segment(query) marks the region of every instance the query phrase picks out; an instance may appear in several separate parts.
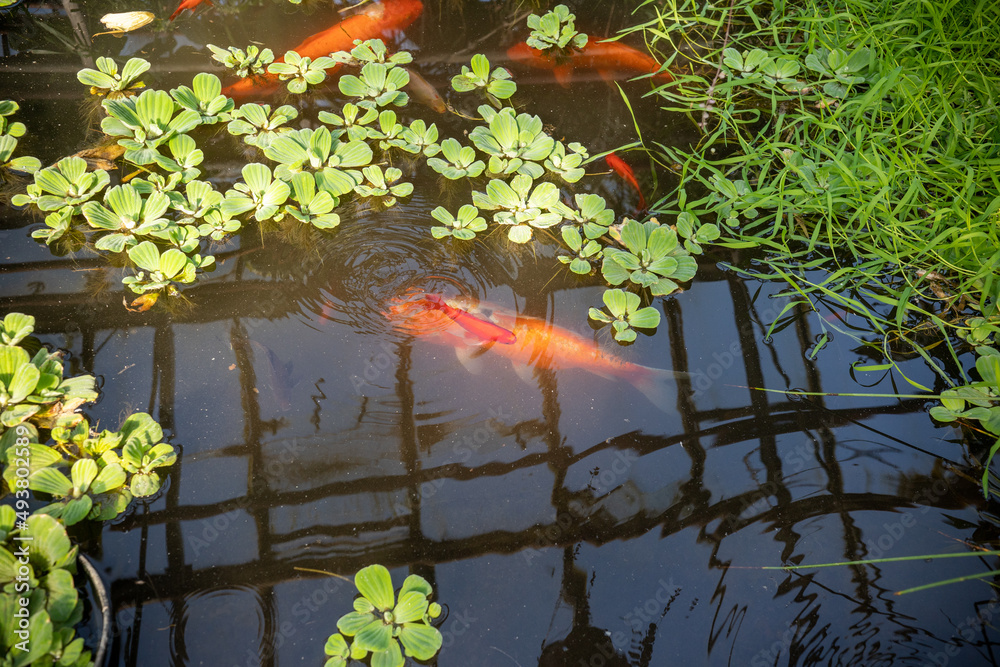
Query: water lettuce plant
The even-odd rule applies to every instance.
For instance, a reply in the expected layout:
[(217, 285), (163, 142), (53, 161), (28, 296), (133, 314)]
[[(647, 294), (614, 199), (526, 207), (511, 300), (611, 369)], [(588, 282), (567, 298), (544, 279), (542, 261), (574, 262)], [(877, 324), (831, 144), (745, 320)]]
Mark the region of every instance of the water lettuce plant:
[[(84, 650), (84, 638), (76, 636), (74, 628), (83, 618), (84, 604), (73, 578), (76, 568), (78, 547), (72, 545), (64, 525), (52, 517), (34, 514), (22, 520), (12, 507), (3, 504), (0, 508), (0, 654), (4, 655), (3, 664), (12, 667), (35, 665), (58, 665), (62, 667), (89, 667), (92, 663), (90, 651)], [(23, 617), (22, 610), (27, 612), (27, 618)], [(23, 619), (28, 627), (20, 624)]]
[(266, 104), (247, 103), (233, 110), (227, 128), (228, 133), (238, 136), (244, 136), (243, 140), (246, 144), (263, 149), (267, 148), (276, 137), (291, 130), (282, 126), (298, 116), (298, 110), (289, 104), (278, 107), (272, 112), (271, 107)]
[(487, 125), (476, 126), (469, 134), (469, 138), (478, 149), (489, 155), (488, 169), (491, 174), (502, 175), (522, 174), (534, 179), (541, 177), (545, 170), (540, 163), (548, 158), (556, 142), (542, 130), (543, 124), (539, 117), (524, 113), (516, 115), (513, 109), (507, 108), (497, 111), (488, 106), (482, 106), (478, 109)]
[(405, 106), (408, 102), (408, 95), (402, 89), (409, 81), (409, 74), (405, 69), (398, 67), (391, 67), (379, 62), (368, 62), (361, 68), (360, 76), (350, 75), (345, 75), (340, 78), (338, 85), (341, 92), (346, 96), (360, 98), (356, 104), (360, 107), (382, 107), (390, 105), (399, 106)]
[(119, 252), (139, 242), (138, 238), (163, 229), (171, 222), (163, 216), (170, 205), (170, 200), (164, 193), (154, 191), (144, 198), (132, 185), (126, 184), (111, 188), (105, 193), (104, 201), (107, 206), (92, 200), (82, 205), (83, 213), (90, 225), (96, 229), (108, 230), (112, 233), (101, 236), (94, 245), (97, 249)]
[(335, 128), (332, 132), (333, 136), (339, 140), (346, 134), (349, 141), (362, 141), (368, 138), (369, 125), (379, 118), (379, 112), (376, 108), (360, 107), (352, 103), (348, 103), (343, 106), (340, 115), (326, 111), (319, 111), (318, 120)]
[(459, 141), (450, 137), (443, 140), (440, 145), (442, 158), (432, 157), (427, 160), (427, 164), (435, 171), (441, 174), (447, 179), (456, 180), (468, 177), (475, 178), (482, 174), (487, 167), (482, 160), (478, 160), (474, 149), (470, 147), (463, 147)]
[(601, 273), (611, 285), (620, 285), (627, 281), (649, 289), (653, 296), (668, 295), (679, 289), (677, 283), (692, 279), (697, 269), (697, 263), (679, 243), (675, 230), (651, 220), (643, 223), (627, 219), (615, 236), (625, 248), (605, 247)]
[(655, 308), (649, 307), (640, 308), (641, 300), (637, 294), (619, 289), (609, 289), (603, 293), (602, 298), (610, 314), (592, 307), (589, 312), (589, 317), (599, 322), (612, 324), (615, 339), (621, 342), (633, 342), (636, 338), (636, 333), (633, 328), (655, 329), (660, 323), (660, 314)]
[(18, 144), (18, 138), (23, 136), (27, 129), (21, 122), (9, 122), (8, 117), (15, 113), (19, 108), (18, 104), (11, 100), (1, 100), (0, 105), (0, 178), (5, 170), (33, 174), (42, 166), (37, 158), (29, 156), (22, 156), (14, 158), (13, 154)]
[(267, 66), (273, 62), (274, 58), (272, 50), (268, 48), (261, 49), (255, 45), (249, 45), (245, 51), (236, 47), (231, 47), (224, 49), (212, 44), (206, 44), (207, 48), (213, 53), (212, 58), (227, 68), (234, 70), (237, 77), (246, 78), (252, 75), (262, 75), (267, 71)]
[(344, 615), (337, 622), (338, 632), (328, 638), (324, 651), (329, 657), (325, 667), (345, 667), (350, 659), (362, 660), (370, 655), (371, 667), (402, 667), (405, 662), (403, 654), (416, 660), (425, 661), (432, 659), (441, 648), (443, 638), (439, 630), (431, 625), (432, 621), (440, 616), (442, 609), (438, 603), (429, 601), (434, 592), (429, 583), (418, 575), (408, 575), (396, 596), (390, 574), (384, 566), (375, 564), (364, 568), (355, 575), (355, 583), (361, 595), (354, 601), (354, 611)]
[(67, 207), (71, 214), (78, 213), (84, 204), (107, 186), (111, 179), (105, 171), (87, 171), (86, 161), (78, 157), (69, 157), (61, 160), (51, 167), (38, 170), (34, 175), (34, 183), (27, 186), (25, 194), (14, 195), (11, 202), (16, 206), (36, 205), (41, 211), (58, 211)]
[(475, 238), (476, 234), (487, 229), (486, 221), (479, 214), (479, 210), (474, 206), (465, 203), (454, 216), (443, 207), (439, 206), (431, 211), (431, 216), (446, 226), (435, 226), (431, 228), (431, 234), (436, 238), (452, 237), (463, 240), (470, 240)]
[(102, 102), (108, 114), (101, 122), (102, 129), (107, 135), (124, 137), (117, 142), (126, 149), (125, 159), (141, 166), (154, 162), (158, 147), (172, 139), (175, 135), (186, 133), (201, 123), (200, 111), (180, 107), (166, 91), (149, 89), (134, 98), (108, 99)]
[(385, 207), (392, 207), (396, 202), (396, 197), (406, 197), (413, 193), (413, 184), (408, 182), (397, 182), (402, 176), (402, 171), (397, 168), (389, 167), (383, 171), (379, 165), (370, 165), (362, 170), (364, 182), (354, 187), (354, 191), (363, 197), (370, 198), (378, 198)]
[(289, 185), (282, 180), (273, 178), (271, 170), (268, 166), (260, 163), (250, 163), (242, 168), (241, 172), (244, 180), (235, 184), (233, 188), (227, 191), (221, 206), (223, 211), (228, 215), (234, 217), (252, 210), (255, 220), (262, 221), (280, 216), (281, 206), (290, 195)]
[(264, 155), (278, 164), (273, 172), (277, 178), (287, 181), (295, 174), (304, 171), (323, 172), (328, 184), (338, 183), (335, 194), (344, 194), (361, 182), (362, 177), (358, 169), (371, 163), (373, 156), (372, 148), (362, 140), (346, 141), (335, 139), (328, 128), (322, 126), (314, 130), (309, 128), (290, 131), (274, 139), (264, 151)]
[(282, 62), (272, 62), (267, 68), (269, 73), (277, 75), (280, 80), (287, 81), (287, 87), (289, 92), (296, 94), (304, 93), (310, 85), (315, 86), (323, 82), (326, 78), (326, 71), (337, 63), (329, 57), (325, 56), (314, 59), (301, 56), (294, 50), (286, 52)]
[(100, 95), (112, 99), (133, 95), (146, 85), (139, 79), (152, 65), (143, 58), (130, 58), (119, 72), (117, 63), (113, 59), (101, 56), (96, 59), (97, 70), (85, 68), (77, 72), (77, 77), (80, 82), (91, 87), (89, 92), (93, 95)]
[(222, 120), (228, 120), (228, 114), (234, 107), (234, 101), (230, 98), (221, 94), (221, 82), (214, 74), (206, 73), (195, 74), (191, 87), (183, 86), (170, 90), (170, 94), (180, 107), (197, 112), (200, 117), (200, 124), (214, 124)]
[(516, 243), (526, 243), (532, 239), (533, 229), (544, 229), (560, 223), (563, 219), (564, 206), (559, 202), (559, 190), (554, 184), (546, 182), (540, 183), (532, 188), (533, 182), (531, 178), (523, 174), (518, 174), (512, 179), (510, 184), (498, 179), (490, 180), (485, 193), (473, 191), (473, 203), (480, 209), (497, 211), (494, 215), (494, 221), (499, 224), (509, 226), (507, 238)]
[(575, 27), (575, 15), (571, 13), (566, 5), (560, 4), (540, 17), (534, 14), (528, 15), (527, 24), (532, 32), (526, 41), (529, 47), (542, 50), (556, 49), (560, 50), (573, 49), (582, 49), (586, 46), (588, 39), (586, 34), (578, 32)]
[(591, 273), (593, 269), (591, 262), (600, 260), (603, 255), (603, 248), (599, 242), (592, 240), (585, 240), (574, 226), (566, 225), (561, 230), (562, 238), (571, 254), (560, 254), (558, 260), (569, 265), (571, 271), (578, 274), (586, 275)]
[(475, 54), (471, 60), (471, 67), (462, 66), (462, 72), (452, 78), (451, 85), (457, 92), (466, 92), (481, 89), (491, 104), (498, 108), (502, 106), (500, 100), (509, 99), (516, 91), (516, 85), (511, 79), (511, 75), (507, 69), (499, 67), (491, 71), (489, 60), (483, 54)]

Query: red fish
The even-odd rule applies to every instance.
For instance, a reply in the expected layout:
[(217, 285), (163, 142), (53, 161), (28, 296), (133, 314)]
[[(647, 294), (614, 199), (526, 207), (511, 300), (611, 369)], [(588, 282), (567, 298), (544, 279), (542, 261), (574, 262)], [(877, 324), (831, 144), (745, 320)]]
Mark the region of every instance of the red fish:
[(557, 81), (566, 88), (572, 80), (574, 68), (597, 70), (605, 80), (614, 80), (613, 71), (623, 71), (654, 74), (654, 78), (669, 82), (674, 80), (672, 74), (666, 70), (661, 71), (661, 65), (649, 55), (622, 44), (611, 42), (600, 42), (590, 39), (582, 50), (575, 50), (566, 55), (558, 54), (552, 55), (533, 48), (523, 42), (515, 45), (508, 49), (507, 54), (511, 60), (536, 68), (552, 70)]
[(427, 308), (440, 311), (466, 331), (485, 342), (497, 342), (510, 345), (516, 342), (516, 337), (514, 333), (487, 320), (481, 319), (464, 310), (451, 306), (443, 300), (442, 296), (426, 293), (424, 298), (427, 302)]
[[(639, 390), (655, 405), (663, 411), (670, 411), (674, 397), (672, 385), (676, 378), (686, 374), (652, 368), (628, 362), (604, 351), (591, 340), (540, 319), (508, 313), (490, 306), (496, 326), (511, 333), (516, 339), (509, 344), (493, 345), (490, 350), (510, 359), (519, 375), (530, 377), (530, 367), (557, 369), (578, 368), (600, 377), (625, 380)], [(427, 307), (427, 299), (398, 299), (390, 307), (386, 315), (398, 330), (425, 338), (432, 342), (453, 346), (464, 364), (482, 349), (478, 334), (471, 340), (460, 323), (452, 319), (444, 310)]]
[(613, 153), (609, 153), (605, 158), (608, 165), (614, 172), (634, 187), (638, 194), (639, 200), (638, 210), (643, 211), (647, 208), (644, 197), (633, 171), (629, 165)]
[[(354, 47), (354, 40), (364, 40), (387, 37), (397, 30), (403, 30), (414, 22), (422, 12), (423, 6), (421, 0), (384, 0), (371, 5), (360, 13), (353, 15), (318, 33), (311, 35), (293, 49), (301, 56), (313, 59), (339, 51), (348, 51)], [(266, 74), (259, 77), (249, 77), (223, 89), (222, 93), (231, 97), (243, 97), (251, 95), (267, 95), (273, 93), (281, 83), (276, 75)], [(338, 69), (339, 65), (327, 69), (330, 75)], [(283, 57), (275, 60), (283, 63)]]
[(211, 0), (182, 0), (177, 8), (169, 18), (168, 21), (174, 20), (183, 10), (188, 9), (193, 10), (203, 2), (207, 2), (212, 5)]

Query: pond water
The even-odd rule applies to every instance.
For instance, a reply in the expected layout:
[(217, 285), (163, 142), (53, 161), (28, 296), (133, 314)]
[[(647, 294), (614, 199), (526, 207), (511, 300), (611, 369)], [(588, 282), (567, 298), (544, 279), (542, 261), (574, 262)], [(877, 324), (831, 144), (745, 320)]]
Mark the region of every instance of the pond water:
[[(899, 589), (992, 569), (986, 559), (951, 559), (789, 571), (761, 567), (956, 552), (996, 536), (959, 431), (932, 423), (922, 398), (828, 397), (799, 400), (747, 387), (838, 393), (910, 393), (904, 381), (852, 372), (850, 364), (867, 358), (856, 340), (839, 333), (811, 359), (818, 337), (829, 323), (865, 337), (858, 320), (800, 311), (768, 339), (767, 328), (788, 303), (777, 286), (747, 281), (734, 269), (759, 260), (753, 254), (715, 251), (700, 258), (698, 274), (682, 293), (653, 301), (663, 320), (654, 334), (623, 348), (587, 322), (588, 309), (601, 303), (602, 282), (568, 273), (550, 241), (515, 247), (500, 233), (469, 243), (434, 240), (430, 210), (468, 202), (469, 192), (416, 162), (403, 164), (415, 193), (386, 211), (348, 205), (337, 230), (255, 227), (213, 249), (219, 266), (173, 300), (142, 314), (125, 311), (121, 271), (87, 250), (60, 257), (29, 237), (40, 221), (26, 212), (0, 208), (0, 310), (30, 313), (44, 342), (70, 351), (72, 372), (92, 372), (102, 380), (102, 397), (88, 414), (112, 427), (129, 411), (149, 410), (180, 454), (163, 491), (116, 522), (80, 537), (109, 587), (115, 620), (109, 665), (321, 665), (324, 644), (356, 594), (353, 585), (319, 571), (348, 576), (375, 562), (389, 567), (397, 586), (409, 572), (425, 576), (446, 609), (443, 650), (431, 664), (449, 666), (749, 664), (924, 665), (993, 664), (998, 596), (980, 580), (897, 596)], [(581, 335), (629, 363), (690, 373), (667, 385), (666, 411), (625, 380), (563, 365), (525, 374), (494, 348), (460, 361), (451, 345), (396, 329), (383, 313), (409, 288), (468, 296)], [(154, 63), (147, 82), (166, 91), (213, 67), (201, 45), (263, 43), (279, 53), (339, 19), (336, 6), (218, 2), (155, 32), (94, 38), (94, 55), (141, 56)], [(513, 68), (522, 108), (541, 117), (554, 137), (583, 142), (594, 154), (636, 141), (636, 122), (647, 141), (680, 146), (697, 138), (688, 119), (658, 110), (648, 83), (580, 76), (564, 89), (546, 71)], [(16, 54), (45, 35), (24, 29), (0, 64), (3, 97), (17, 100), (29, 132), (22, 149), (49, 164), (88, 145), (86, 89), (74, 79), (80, 56)], [(396, 43), (415, 54), (415, 66), (457, 109), (474, 114), (475, 104), (449, 90), (448, 80), (476, 51), (503, 65), (505, 48), (526, 35), (520, 3), (426, 0), (423, 14)], [(247, 148), (223, 132), (210, 141), (203, 175), (223, 190), (237, 180)], [(607, 36), (632, 22), (633, 2), (573, 5), (581, 30)], [(636, 194), (613, 173), (584, 178), (578, 190), (600, 193), (619, 214), (635, 214)], [(676, 177), (629, 154), (651, 202), (673, 189)], [(409, 106), (400, 115), (436, 122), (443, 136), (463, 137), (474, 122)], [(104, 2), (82, 7), (91, 32), (104, 12), (146, 9), (166, 17), (173, 6)], [(935, 376), (920, 360), (902, 364), (914, 380), (937, 387)], [(312, 100), (302, 117), (344, 101), (331, 94)]]

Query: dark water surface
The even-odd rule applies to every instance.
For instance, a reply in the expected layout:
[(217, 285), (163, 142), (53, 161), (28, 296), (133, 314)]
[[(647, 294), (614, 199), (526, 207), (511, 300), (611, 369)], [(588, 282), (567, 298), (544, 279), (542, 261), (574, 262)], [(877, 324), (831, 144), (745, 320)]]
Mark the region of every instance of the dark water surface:
[[(813, 362), (807, 359), (824, 324), (807, 312), (766, 340), (767, 327), (786, 305), (776, 286), (746, 281), (718, 264), (745, 265), (754, 258), (728, 252), (706, 256), (687, 291), (653, 303), (664, 315), (657, 332), (624, 349), (587, 324), (587, 309), (600, 303), (601, 283), (577, 278), (556, 261), (552, 242), (512, 249), (500, 233), (468, 245), (431, 239), (431, 208), (467, 203), (470, 192), (417, 164), (414, 195), (385, 212), (346, 207), (337, 231), (249, 229), (215, 250), (219, 268), (184, 291), (186, 303), (161, 303), (147, 314), (126, 313), (120, 271), (86, 250), (59, 258), (28, 236), (40, 220), (0, 208), (0, 310), (34, 314), (43, 341), (71, 352), (71, 369), (103, 378), (102, 399), (88, 414), (112, 427), (130, 410), (150, 410), (180, 453), (164, 491), (84, 542), (108, 584), (115, 607), (111, 665), (322, 665), (324, 642), (355, 597), (352, 584), (300, 568), (350, 575), (373, 562), (388, 566), (397, 585), (410, 571), (428, 578), (447, 611), (439, 667), (538, 665), (991, 665), (1000, 607), (990, 586), (975, 580), (899, 597), (895, 590), (994, 568), (992, 563), (969, 558), (789, 572), (758, 569), (762, 566), (967, 551), (967, 545), (996, 537), (958, 432), (932, 424), (923, 399), (829, 397), (807, 401), (746, 389), (750, 386), (823, 392), (894, 392), (893, 383), (850, 372), (858, 343), (839, 333)], [(672, 410), (661, 412), (630, 384), (578, 370), (543, 371), (523, 382), (507, 359), (486, 352), (480, 375), (468, 373), (450, 348), (394, 331), (381, 313), (407, 286), (456, 286), (475, 297), (591, 337), (631, 362), (692, 373), (673, 387)], [(221, 3), (184, 16), (165, 32), (95, 38), (94, 55), (143, 56), (154, 64), (148, 84), (168, 90), (213, 67), (200, 45), (264, 43), (278, 54), (338, 19), (335, 6)], [(87, 145), (85, 89), (75, 79), (79, 55), (12, 55), (0, 61), (3, 97), (18, 100), (30, 132), (21, 149), (48, 164)], [(402, 39), (423, 75), (445, 93), (448, 80), (478, 50), (500, 65), (506, 47), (527, 35), (518, 3), (427, 0), (424, 14)], [(519, 106), (542, 117), (552, 135), (599, 152), (636, 140), (636, 127), (618, 89), (594, 77), (563, 90), (545, 72), (516, 70)], [(622, 82), (646, 139), (676, 145), (694, 139), (690, 120), (664, 114), (647, 98), (648, 82)], [(225, 190), (246, 160), (242, 144), (223, 132), (210, 142), (203, 176)], [(630, 22), (631, 2), (577, 4), (579, 28), (606, 36)], [(579, 190), (601, 193), (619, 214), (634, 212), (635, 194), (612, 175), (585, 178)], [(80, 3), (92, 33), (104, 12), (147, 9), (166, 17), (173, 5)], [(399, 114), (436, 121), (444, 136), (461, 137), (474, 123), (410, 107)], [(910, 377), (935, 387), (934, 375), (919, 361), (903, 364)], [(652, 193), (653, 173), (632, 153), (641, 183)], [(476, 104), (451, 92), (448, 100), (470, 115)], [(654, 201), (675, 185), (662, 170)], [(26, 30), (12, 38), (15, 50), (34, 37)]]

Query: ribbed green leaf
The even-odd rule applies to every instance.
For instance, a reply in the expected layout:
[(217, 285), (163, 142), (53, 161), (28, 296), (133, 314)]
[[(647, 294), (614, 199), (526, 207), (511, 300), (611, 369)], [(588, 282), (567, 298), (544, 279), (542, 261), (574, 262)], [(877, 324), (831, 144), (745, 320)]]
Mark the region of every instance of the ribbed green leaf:
[(428, 606), (428, 601), (425, 593), (418, 591), (410, 591), (399, 596), (399, 600), (393, 610), (394, 622), (397, 624), (408, 623), (421, 619), (426, 611)]
[(101, 470), (91, 484), (90, 489), (91, 493), (96, 494), (106, 493), (123, 485), (126, 480), (126, 474), (119, 463), (111, 463)]
[(71, 479), (73, 487), (83, 492), (87, 491), (98, 473), (98, 467), (95, 461), (85, 458), (76, 461), (71, 468)]
[(46, 467), (38, 470), (31, 474), (29, 478), (29, 487), (33, 490), (53, 495), (59, 497), (64, 497), (72, 493), (73, 485), (66, 475), (54, 468), (50, 467)]
[(181, 251), (175, 248), (171, 248), (163, 253), (159, 259), (159, 269), (167, 279), (172, 279), (183, 270), (188, 262), (188, 257)]
[(426, 661), (431, 659), (440, 649), (443, 641), (443, 637), (438, 629), (423, 623), (411, 623), (404, 626), (400, 632), (399, 639), (409, 656), (417, 660)]
[[(394, 604), (394, 594), (390, 574), (384, 566), (376, 564), (364, 568), (355, 575), (355, 583), (360, 593), (381, 611), (390, 610)], [(385, 650), (385, 647), (373, 650)]]
[(381, 622), (373, 622), (365, 626), (358, 631), (354, 640), (359, 647), (374, 653), (389, 650), (391, 644), (395, 644), (395, 640), (392, 637), (392, 627)]
[(158, 271), (160, 268), (160, 255), (159, 250), (155, 244), (149, 241), (145, 241), (128, 250), (128, 253), (131, 260), (139, 267), (147, 271)]

